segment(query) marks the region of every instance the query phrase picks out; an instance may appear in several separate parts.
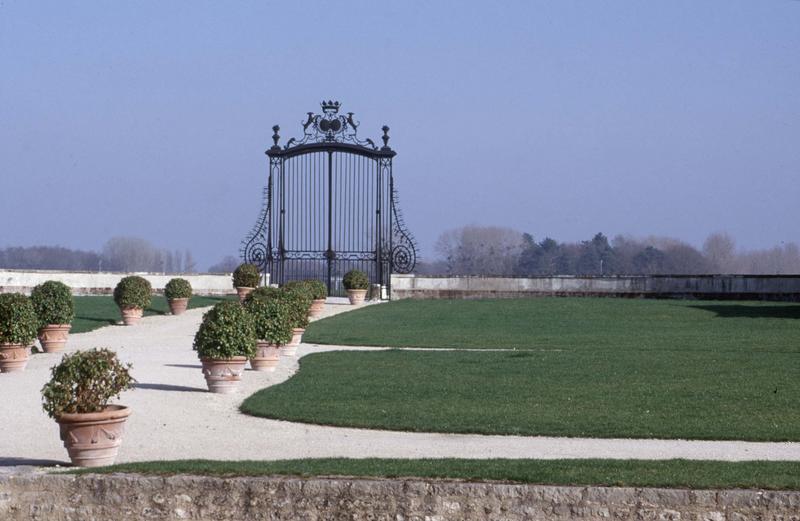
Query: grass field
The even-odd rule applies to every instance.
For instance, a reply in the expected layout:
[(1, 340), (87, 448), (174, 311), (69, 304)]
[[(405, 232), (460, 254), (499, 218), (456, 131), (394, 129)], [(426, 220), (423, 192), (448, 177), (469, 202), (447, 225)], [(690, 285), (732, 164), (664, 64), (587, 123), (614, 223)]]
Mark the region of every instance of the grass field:
[(220, 461), (198, 460), (164, 461), (122, 464), (108, 467), (83, 469), (70, 471), (78, 474), (119, 472), (164, 475), (182, 474), (228, 476), (258, 476), (281, 475), (307, 476), (402, 477), (456, 479), (471, 481), (495, 481), (557, 485), (583, 485), (692, 488), (696, 489), (729, 488), (800, 489), (800, 462), (733, 462), (670, 460), (655, 461), (635, 460), (541, 460), (488, 459), (484, 460), (454, 459), (308, 459), (303, 460), (255, 461)]
[[(75, 296), (74, 300), (75, 308), (75, 315), (70, 333), (81, 333), (91, 331), (107, 325), (113, 325), (122, 319), (119, 309), (111, 296)], [(145, 311), (144, 316), (169, 313), (169, 307), (164, 296), (153, 296), (151, 306)], [(215, 297), (193, 296), (189, 303), (189, 308), (205, 307), (213, 305), (226, 297)]]
[(517, 351), (426, 351), (340, 352), (316, 354), (302, 358), (300, 371), (287, 382), (255, 393), (242, 404), (242, 411), (257, 416), (339, 426), (437, 432), (575, 436), (800, 441), (800, 305), (779, 304), (593, 299), (533, 299), (512, 301), (407, 301), (375, 306), (316, 322), (308, 328), (306, 340), (316, 342), (436, 347), (505, 348)]
[(629, 350), (745, 352), (780, 351), (800, 352), (800, 304), (782, 303), (660, 300), (597, 298), (540, 298), (536, 299), (480, 300), (403, 300), (365, 308), (325, 319), (311, 324), (304, 335), (304, 342), (330, 344), (402, 347), (487, 348), (597, 350)]

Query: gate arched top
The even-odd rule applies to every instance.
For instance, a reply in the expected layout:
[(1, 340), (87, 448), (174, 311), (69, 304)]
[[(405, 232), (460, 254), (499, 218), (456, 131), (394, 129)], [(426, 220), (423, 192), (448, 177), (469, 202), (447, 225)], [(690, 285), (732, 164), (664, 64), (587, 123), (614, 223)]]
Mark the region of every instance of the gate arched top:
[(273, 147), (265, 152), (269, 157), (278, 157), (289, 158), (317, 152), (339, 151), (359, 155), (373, 159), (390, 158), (394, 157), (397, 153), (393, 150), (375, 150), (358, 145), (343, 143), (326, 143), (313, 143), (294, 146), (288, 149), (278, 148)]
[(280, 128), (277, 124), (272, 128), (274, 145), (265, 152), (271, 157), (290, 157), (320, 151), (340, 151), (352, 153), (372, 158), (390, 158), (396, 155), (389, 145), (389, 127), (385, 125), (382, 128), (383, 134), (381, 138), (383, 146), (379, 148), (372, 139), (362, 139), (356, 134), (360, 123), (354, 119), (354, 112), (348, 112), (346, 116), (338, 113), (341, 106), (340, 101), (321, 101), (322, 113), (318, 114), (308, 111), (306, 121), (302, 123), (304, 133), (302, 138), (290, 138), (282, 148), (278, 143), (280, 139), (279, 132)]

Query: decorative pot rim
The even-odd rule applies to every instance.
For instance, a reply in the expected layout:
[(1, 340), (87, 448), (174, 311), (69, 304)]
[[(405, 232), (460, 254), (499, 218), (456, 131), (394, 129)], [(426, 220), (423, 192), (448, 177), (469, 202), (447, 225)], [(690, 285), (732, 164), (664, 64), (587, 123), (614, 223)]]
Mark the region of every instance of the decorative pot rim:
[(107, 405), (102, 411), (91, 413), (62, 413), (56, 417), (56, 422), (60, 424), (72, 424), (92, 422), (117, 420), (126, 418), (131, 414), (131, 410), (128, 406), (116, 404), (114, 405)]
[(305, 332), (306, 330), (306, 328), (292, 328), (293, 333), (301, 332)]
[(0, 349), (8, 349), (27, 348), (31, 346), (31, 344), (17, 343), (0, 342)]
[(52, 328), (71, 328), (72, 324), (68, 323), (69, 324), (48, 324), (44, 326), (43, 326), (39, 329)]
[(351, 292), (361, 292), (361, 291), (365, 292), (369, 289), (346, 289), (346, 291)]
[(237, 289), (250, 289), (254, 290), (255, 289), (254, 285), (253, 287), (249, 286), (233, 286)]
[(245, 356), (236, 356), (229, 358), (218, 358), (200, 357), (201, 362), (205, 363), (232, 362), (246, 362), (249, 358)]
[(192, 297), (182, 297), (178, 298), (170, 298), (166, 300), (171, 301), (173, 302), (176, 301), (188, 300), (187, 301)]
[(124, 307), (120, 306), (120, 309), (127, 311), (128, 310), (143, 310), (144, 308), (136, 306), (128, 306)]

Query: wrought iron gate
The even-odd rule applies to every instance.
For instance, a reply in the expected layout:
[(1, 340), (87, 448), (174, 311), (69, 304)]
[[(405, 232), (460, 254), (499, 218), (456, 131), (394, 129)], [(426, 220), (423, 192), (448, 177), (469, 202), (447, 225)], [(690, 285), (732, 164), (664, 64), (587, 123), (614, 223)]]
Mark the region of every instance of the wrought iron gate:
[(407, 230), (399, 209), (392, 171), (392, 161), (396, 153), (389, 145), (389, 127), (383, 126), (383, 146), (379, 147), (370, 139), (360, 139), (357, 135), (358, 122), (353, 119), (353, 113), (339, 115), (339, 101), (322, 101), (322, 114), (308, 113), (303, 125), (303, 136), (298, 139), (292, 138), (282, 147), (278, 145), (280, 127), (273, 126), (273, 145), (266, 153), (269, 157), (269, 176), (263, 194), (263, 207), (257, 223), (242, 244), (241, 253), (244, 261), (258, 265), (264, 273), (269, 273), (271, 283), (283, 284), (290, 280), (314, 278), (325, 282), (330, 296), (346, 295), (341, 283), (342, 276), (352, 268), (366, 272), (371, 282), (386, 289), (386, 295), (390, 294), (390, 273), (410, 273), (416, 264), (416, 246), (413, 238)]

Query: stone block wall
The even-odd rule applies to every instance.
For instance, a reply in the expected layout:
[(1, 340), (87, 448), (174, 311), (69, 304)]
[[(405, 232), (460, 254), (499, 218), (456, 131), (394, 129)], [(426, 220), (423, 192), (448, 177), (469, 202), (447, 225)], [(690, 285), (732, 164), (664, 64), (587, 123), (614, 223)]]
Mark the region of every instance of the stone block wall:
[(560, 276), (524, 278), (500, 277), (448, 277), (401, 275), (393, 274), (391, 278), (391, 299), (416, 298), (445, 299), (508, 298), (547, 296), (599, 296), (641, 298), (688, 298), (711, 299), (800, 301), (800, 275), (707, 275), (643, 276), (600, 276), (594, 277)]
[(206, 521), (303, 520), (467, 521), (506, 520), (568, 521), (572, 520), (659, 521), (800, 521), (800, 492), (748, 490), (700, 490), (605, 487), (550, 486), (405, 479), (355, 479), (268, 477), (230, 479), (192, 476), (146, 477), (131, 475), (90, 475), (77, 477), (62, 475), (7, 475), (0, 478), (0, 518), (5, 521), (174, 520), (188, 519)]
[(167, 282), (174, 277), (180, 277), (189, 281), (195, 295), (220, 295), (235, 294), (235, 290), (232, 286), (232, 274), (188, 274), (142, 273), (86, 272), (74, 272), (39, 270), (16, 270), (0, 269), (0, 293), (18, 292), (28, 294), (37, 285), (47, 280), (58, 280), (71, 287), (74, 295), (97, 295), (112, 294), (115, 286), (122, 278), (128, 275), (138, 275), (148, 279), (156, 292), (162, 292)]

